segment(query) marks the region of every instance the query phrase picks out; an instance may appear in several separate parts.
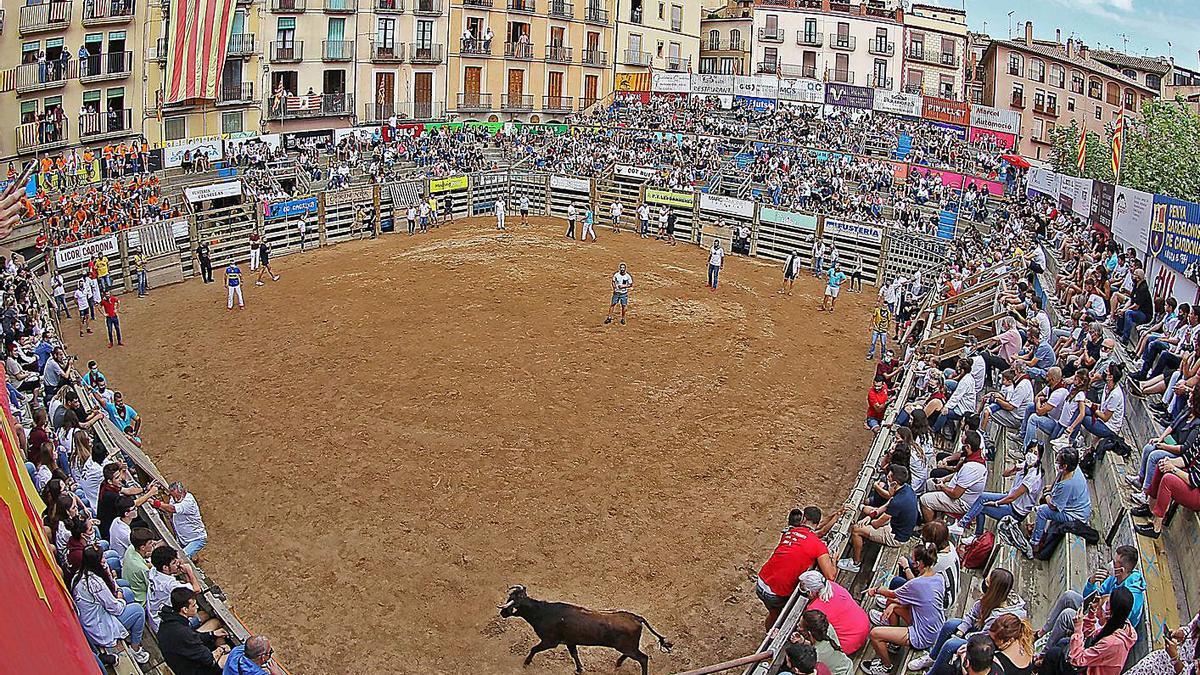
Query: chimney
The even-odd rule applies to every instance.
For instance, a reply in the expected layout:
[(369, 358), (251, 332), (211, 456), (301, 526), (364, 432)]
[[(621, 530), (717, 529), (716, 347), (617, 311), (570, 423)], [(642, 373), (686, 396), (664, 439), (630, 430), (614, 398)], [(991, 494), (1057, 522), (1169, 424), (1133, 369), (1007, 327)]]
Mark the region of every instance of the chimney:
[(1078, 56), (1079, 60), (1087, 60), (1089, 57), (1089, 50), (1086, 44), (1080, 42), (1078, 46)]
[(1066, 55), (1067, 59), (1073, 58), (1074, 54), (1075, 45), (1075, 41), (1073, 37), (1069, 37), (1066, 43)]
[(1027, 21), (1025, 24), (1025, 46), (1032, 46), (1033, 42), (1033, 25), (1032, 21)]
[(1055, 33), (1055, 39), (1056, 45), (1060, 45), (1062, 44), (1061, 35), (1061, 29), (1056, 28)]

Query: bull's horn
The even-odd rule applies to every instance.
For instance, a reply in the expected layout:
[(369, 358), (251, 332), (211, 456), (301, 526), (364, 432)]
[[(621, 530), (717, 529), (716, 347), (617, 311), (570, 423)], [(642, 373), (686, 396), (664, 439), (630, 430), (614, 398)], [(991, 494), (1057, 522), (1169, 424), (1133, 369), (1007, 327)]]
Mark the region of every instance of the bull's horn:
[(510, 586), (506, 592), (511, 593), (515, 591), (526, 591), (526, 588), (522, 585), (516, 585)]

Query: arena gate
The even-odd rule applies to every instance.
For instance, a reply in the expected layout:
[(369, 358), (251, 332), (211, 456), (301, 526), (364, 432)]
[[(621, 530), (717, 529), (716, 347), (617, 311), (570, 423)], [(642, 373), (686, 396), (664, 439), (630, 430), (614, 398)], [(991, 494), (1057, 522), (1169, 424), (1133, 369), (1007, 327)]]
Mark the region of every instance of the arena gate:
[(544, 174), (518, 174), (509, 176), (509, 199), (510, 213), (515, 213), (519, 215), (519, 208), (522, 197), (528, 197), (531, 215), (546, 215), (548, 211), (548, 193), (549, 189), (548, 176)]
[(406, 181), (383, 186), (380, 199), (380, 217), (381, 221), (390, 216), (397, 232), (402, 231), (407, 232), (406, 213), (409, 205), (418, 206), (422, 195), (425, 191), (426, 185), (424, 181)]
[[(148, 285), (152, 288), (183, 281), (186, 270), (190, 268), (191, 260), (188, 218), (178, 218), (173, 220), (161, 222), (132, 229), (124, 233), (128, 255), (141, 254), (145, 260)], [(132, 289), (137, 287), (131, 269), (128, 275), (128, 287)]]
[(622, 226), (637, 227), (636, 208), (641, 202), (643, 189), (647, 181), (658, 173), (655, 169), (643, 167), (618, 165), (614, 171), (597, 181), (598, 206), (606, 222), (611, 223), (611, 204), (619, 201), (623, 206)]
[(651, 210), (651, 230), (656, 231), (656, 222), (659, 208), (666, 208), (676, 214), (675, 236), (677, 240), (695, 243), (699, 242), (699, 232), (696, 226), (696, 192), (676, 192), (663, 189), (646, 187), (643, 191), (644, 202), (657, 206)]
[(261, 215), (260, 231), (263, 239), (271, 246), (272, 258), (302, 251), (302, 244), (299, 226), (301, 218), (306, 218), (306, 230), (303, 243), (303, 250), (319, 247), (320, 241), (320, 230), (318, 217), (320, 200), (318, 196), (311, 195), (294, 198), (288, 201), (271, 204)]
[(585, 178), (577, 178), (558, 175), (551, 175), (549, 179), (549, 192), (550, 198), (549, 215), (561, 218), (566, 218), (568, 205), (574, 204), (581, 219), (584, 208), (592, 202), (592, 180)]
[[(235, 261), (244, 264), (249, 260), (249, 234), (258, 227), (257, 215), (252, 202), (218, 208), (198, 209), (192, 217), (193, 231), (192, 244), (197, 247), (201, 241), (209, 243), (211, 264), (214, 270), (220, 269)], [(193, 257), (194, 266), (192, 272), (193, 277), (200, 274), (198, 259)]]
[(756, 257), (784, 260), (793, 253), (798, 253), (805, 269), (810, 269), (812, 264), (812, 247), (817, 234), (819, 223), (817, 216), (805, 213), (781, 210), (765, 206), (759, 206), (758, 223), (755, 234), (755, 253)]
[(470, 216), (479, 216), (493, 213), (498, 200), (505, 200), (511, 213), (513, 204), (508, 199), (509, 185), (508, 176), (502, 173), (494, 174), (481, 174), (473, 174), (471, 178), (470, 203)]
[(884, 235), (883, 256), (884, 260), (883, 281), (889, 281), (901, 276), (912, 278), (918, 271), (926, 274), (939, 269), (945, 266), (948, 240), (939, 237), (902, 230), (898, 228), (889, 228)]
[(697, 217), (700, 233), (698, 243), (704, 248), (710, 247), (713, 238), (719, 239), (727, 252), (734, 252), (732, 239), (736, 228), (743, 226), (749, 228), (751, 235), (747, 250), (738, 250), (737, 253), (744, 255), (755, 255), (755, 204), (750, 201), (731, 197), (700, 193)]
[(436, 199), (438, 206), (438, 215), (439, 219), (444, 217), (443, 212), (449, 205), (453, 218), (467, 217), (470, 213), (472, 178), (466, 175), (459, 175), (428, 180), (427, 194)]
[(856, 256), (861, 270), (864, 283), (878, 285), (881, 268), (880, 263), (883, 235), (881, 228), (870, 225), (825, 217), (822, 221), (822, 238), (836, 246), (839, 254), (839, 263), (843, 272), (853, 268), (852, 259)]
[(124, 277), (122, 273), (121, 254), (123, 246), (120, 233), (93, 238), (86, 241), (56, 248), (53, 252), (54, 267), (63, 277), (68, 297), (78, 286), (78, 282), (87, 274), (87, 266), (92, 257), (107, 257), (109, 261), (110, 278), (119, 293), (124, 287)]
[(369, 237), (371, 233), (365, 230), (358, 214), (360, 207), (373, 216), (377, 213), (376, 185), (361, 185), (323, 192), (321, 196), (320, 222), (325, 224), (321, 229), (320, 244), (335, 243), (353, 238)]

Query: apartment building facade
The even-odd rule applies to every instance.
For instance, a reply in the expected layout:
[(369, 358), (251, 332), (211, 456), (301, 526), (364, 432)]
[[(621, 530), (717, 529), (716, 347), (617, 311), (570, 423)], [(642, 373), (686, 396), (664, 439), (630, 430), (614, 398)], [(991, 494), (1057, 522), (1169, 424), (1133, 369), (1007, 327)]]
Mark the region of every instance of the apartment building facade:
[(703, 74), (744, 75), (750, 74), (750, 34), (753, 29), (753, 3), (748, 0), (730, 0), (718, 9), (704, 10), (700, 23), (699, 65), (696, 71)]
[(968, 31), (965, 10), (922, 4), (913, 4), (904, 17), (904, 76), (903, 89), (908, 92), (961, 101), (966, 98), (966, 86)]
[(699, 64), (701, 3), (697, 0), (616, 0), (615, 13), (615, 72), (637, 74), (658, 71), (692, 73)]
[(545, 121), (559, 119), (590, 106), (612, 90), (613, 46), (613, 16), (606, 0), (452, 0), (449, 22), (451, 26), (447, 104), (458, 120), (507, 120)]
[(10, 8), (0, 38), (0, 71), (4, 71), (0, 125), (9, 130), (0, 134), (0, 157), (26, 159), (85, 143), (114, 144), (142, 135), (142, 102), (143, 46), (138, 18), (145, 0), (61, 0)]
[(904, 12), (896, 2), (852, 4), (827, 0), (756, 0), (753, 23), (751, 56), (755, 73), (807, 78), (894, 91), (900, 88), (903, 65)]
[(1037, 159), (1049, 159), (1051, 150), (1051, 134), (1054, 129), (1076, 120), (1091, 132), (1105, 136), (1107, 125), (1114, 121), (1119, 111), (1136, 114), (1142, 103), (1158, 96), (1156, 91), (1093, 58), (1087, 46), (1072, 39), (1062, 43), (1060, 33), (1055, 41), (1034, 40), (1032, 23), (1028, 23), (1022, 40), (991, 40), (982, 62), (984, 81), (983, 104), (1023, 112), (1019, 153)]

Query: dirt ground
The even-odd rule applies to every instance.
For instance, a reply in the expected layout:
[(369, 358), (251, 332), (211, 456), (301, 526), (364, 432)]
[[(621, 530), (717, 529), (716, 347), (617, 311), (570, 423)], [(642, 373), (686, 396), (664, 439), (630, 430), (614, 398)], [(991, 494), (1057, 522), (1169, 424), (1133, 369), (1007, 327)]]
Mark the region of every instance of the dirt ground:
[[(861, 423), (870, 364), (864, 363), (870, 295), (844, 294), (836, 317), (814, 311), (822, 286), (806, 274), (790, 298), (777, 295), (782, 266), (730, 257), (718, 293), (705, 288), (706, 251), (599, 231), (600, 243), (581, 244), (561, 238), (560, 223), (547, 219), (498, 237), (489, 219), (455, 223), (424, 236), (392, 235), (279, 259), (280, 282), (246, 287), (246, 310), (226, 312), (223, 287), (195, 282), (154, 290), (145, 301), (127, 295), (123, 317), (127, 347), (108, 351), (98, 334), (72, 343), (84, 356), (92, 356), (143, 417), (146, 449), (169, 478), (186, 480), (198, 497), (210, 535), (203, 562), (251, 630), (269, 635), (282, 661), (293, 673), (515, 673), (535, 637), (523, 620), (497, 617), (507, 586), (524, 583), (534, 597), (638, 612), (676, 644), (666, 656), (643, 634), (653, 673), (673, 672), (751, 653), (761, 640), (764, 611), (748, 578), (769, 553), (790, 507), (811, 502), (836, 507), (853, 479), (870, 440)], [(612, 274), (623, 260), (635, 279), (628, 326), (603, 325)], [(582, 660), (590, 673), (638, 673), (632, 661), (615, 670), (615, 651), (583, 647)], [(528, 673), (570, 673), (570, 658), (562, 648), (539, 655)]]

